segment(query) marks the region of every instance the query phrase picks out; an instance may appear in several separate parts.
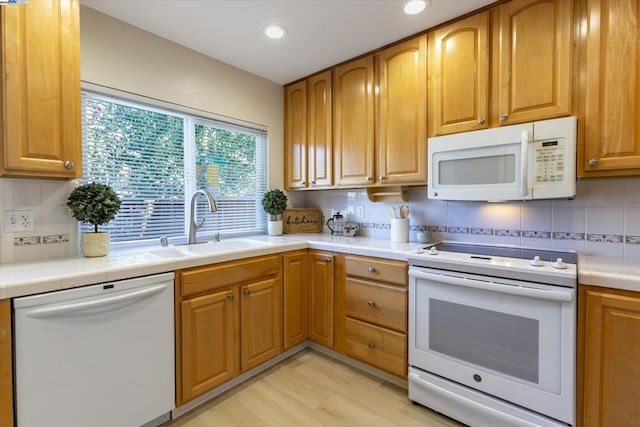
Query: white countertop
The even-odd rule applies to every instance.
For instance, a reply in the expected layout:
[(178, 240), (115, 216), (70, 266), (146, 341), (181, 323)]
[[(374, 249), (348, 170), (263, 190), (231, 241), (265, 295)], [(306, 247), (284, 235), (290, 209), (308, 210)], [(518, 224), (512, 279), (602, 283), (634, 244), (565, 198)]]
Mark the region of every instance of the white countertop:
[[(415, 243), (399, 243), (362, 237), (333, 237), (327, 234), (298, 234), (278, 236), (252, 236), (247, 239), (265, 242), (264, 246), (248, 249), (242, 249), (177, 257), (162, 257), (152, 253), (162, 248), (158, 245), (124, 249), (112, 248), (108, 256), (96, 258), (79, 257), (55, 259), (35, 262), (0, 264), (0, 299), (15, 297), (131, 278), (135, 277), (174, 271), (180, 269), (250, 257), (307, 248), (400, 260), (406, 260), (408, 254), (421, 244)], [(213, 245), (224, 245), (226, 240), (216, 243), (207, 243)]]
[[(266, 244), (260, 247), (178, 257), (163, 257), (152, 254), (161, 247), (154, 244), (146, 247), (122, 249), (113, 248), (109, 256), (96, 258), (75, 257), (24, 263), (0, 264), (0, 299), (9, 298), (33, 294), (166, 272), (203, 265), (306, 248), (399, 260), (404, 260), (421, 244), (413, 242), (409, 243), (393, 243), (389, 241), (362, 237), (336, 237), (326, 234), (296, 234), (279, 236), (252, 236), (248, 239), (261, 241)], [(578, 282), (582, 285), (594, 285), (636, 291), (640, 292), (640, 260), (635, 260), (579, 255), (578, 270)], [(224, 245), (224, 241), (211, 245)]]
[(640, 260), (636, 259), (624, 259), (620, 258), (579, 255), (578, 260), (578, 282), (582, 285), (590, 285), (614, 288), (640, 292)]

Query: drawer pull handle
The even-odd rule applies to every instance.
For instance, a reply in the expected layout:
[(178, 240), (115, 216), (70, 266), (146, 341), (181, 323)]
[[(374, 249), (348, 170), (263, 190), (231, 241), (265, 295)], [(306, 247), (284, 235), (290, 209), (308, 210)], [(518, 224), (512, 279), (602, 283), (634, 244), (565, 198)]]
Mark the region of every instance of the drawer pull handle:
[(330, 257), (326, 257), (325, 260), (326, 263), (330, 263), (332, 260), (332, 258)]
[(250, 289), (246, 288), (243, 291), (244, 295), (249, 296), (251, 293)]
[(374, 307), (375, 305), (375, 300), (372, 299), (368, 301), (369, 308), (370, 307)]
[(368, 267), (368, 269), (369, 273), (373, 273), (375, 272), (375, 268), (372, 266)]
[(374, 343), (370, 343), (369, 342), (368, 347), (370, 350), (374, 350), (375, 349), (375, 345)]
[(226, 297), (231, 301), (233, 301), (235, 299), (235, 295), (234, 294), (230, 294)]
[(64, 167), (67, 169), (72, 169), (74, 166), (74, 162), (70, 160), (68, 160), (64, 162)]

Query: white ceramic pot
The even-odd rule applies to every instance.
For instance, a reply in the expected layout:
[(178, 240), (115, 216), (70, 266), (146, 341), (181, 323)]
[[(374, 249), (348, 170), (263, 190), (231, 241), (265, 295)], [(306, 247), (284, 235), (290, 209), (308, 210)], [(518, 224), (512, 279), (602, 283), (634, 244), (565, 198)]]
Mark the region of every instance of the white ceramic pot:
[(85, 257), (96, 257), (105, 256), (108, 254), (110, 246), (110, 236), (108, 232), (85, 232), (81, 234), (81, 246), (82, 252)]
[(268, 223), (268, 233), (269, 235), (278, 236), (283, 234), (283, 224), (282, 220), (278, 220), (274, 221), (269, 220)]

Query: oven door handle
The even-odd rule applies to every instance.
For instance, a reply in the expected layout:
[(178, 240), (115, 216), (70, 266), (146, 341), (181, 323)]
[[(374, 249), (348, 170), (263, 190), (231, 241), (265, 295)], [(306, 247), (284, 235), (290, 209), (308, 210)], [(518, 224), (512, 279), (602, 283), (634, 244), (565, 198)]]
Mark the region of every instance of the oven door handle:
[(561, 291), (545, 290), (533, 288), (488, 282), (465, 278), (423, 272), (411, 269), (410, 276), (422, 279), (453, 285), (485, 290), (493, 292), (540, 299), (545, 300), (564, 302), (571, 302), (574, 297), (571, 291)]

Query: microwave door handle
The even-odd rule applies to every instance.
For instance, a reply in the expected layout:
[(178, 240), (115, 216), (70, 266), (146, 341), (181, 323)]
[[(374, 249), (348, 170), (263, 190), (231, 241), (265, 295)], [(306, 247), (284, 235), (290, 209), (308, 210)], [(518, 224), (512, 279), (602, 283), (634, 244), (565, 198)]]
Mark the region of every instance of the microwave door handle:
[(528, 152), (529, 132), (525, 130), (526, 131), (522, 131), (521, 138), (521, 181), (520, 196), (527, 196), (528, 192)]

